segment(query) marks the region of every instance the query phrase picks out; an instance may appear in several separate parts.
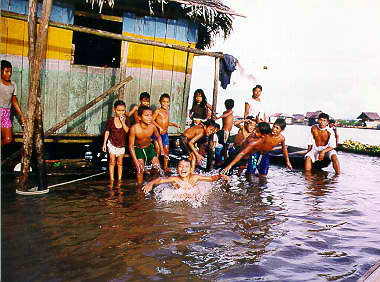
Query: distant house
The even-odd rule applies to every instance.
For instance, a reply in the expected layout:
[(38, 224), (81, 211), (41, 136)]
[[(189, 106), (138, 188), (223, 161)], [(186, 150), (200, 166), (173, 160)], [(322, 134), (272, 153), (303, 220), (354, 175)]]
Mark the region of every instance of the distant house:
[(356, 118), (362, 120), (366, 125), (366, 127), (373, 128), (377, 128), (378, 125), (380, 125), (380, 116), (375, 112), (363, 112)]
[(301, 114), (293, 114), (293, 123), (302, 124), (306, 123), (305, 122), (305, 116)]
[(314, 112), (307, 112), (306, 114), (306, 118), (308, 121), (308, 125), (311, 126), (317, 123), (318, 117), (321, 112), (322, 114), (322, 111), (318, 111)]
[(292, 124), (293, 122), (293, 117), (284, 113), (275, 113), (270, 116), (269, 121), (270, 123), (274, 123), (275, 122), (277, 118), (281, 118), (285, 119), (286, 124)]

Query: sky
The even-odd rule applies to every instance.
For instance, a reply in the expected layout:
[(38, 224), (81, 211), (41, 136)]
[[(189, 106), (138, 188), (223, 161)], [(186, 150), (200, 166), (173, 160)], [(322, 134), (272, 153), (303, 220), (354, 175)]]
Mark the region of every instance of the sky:
[[(263, 85), (262, 100), (268, 113), (305, 114), (309, 111), (321, 110), (336, 118), (344, 118), (349, 119), (358, 117), (361, 112), (380, 112), (380, 18), (377, 13), (380, 9), (380, 1), (322, 0), (229, 0), (223, 2), (234, 10), (246, 16), (246, 18), (235, 17), (232, 33), (226, 41), (221, 36), (208, 51), (219, 51), (237, 58), (247, 74), (255, 79), (250, 79), (236, 71), (232, 75), (232, 81), (225, 91), (219, 85), (217, 112), (225, 111), (224, 100), (231, 98), (235, 100), (234, 115), (242, 115), (244, 111), (244, 100), (251, 98), (252, 88), (257, 84)], [(190, 108), (195, 89), (201, 88), (205, 91), (209, 103), (212, 104), (213, 79), (214, 75), (214, 57), (196, 56), (194, 61), (189, 101)]]

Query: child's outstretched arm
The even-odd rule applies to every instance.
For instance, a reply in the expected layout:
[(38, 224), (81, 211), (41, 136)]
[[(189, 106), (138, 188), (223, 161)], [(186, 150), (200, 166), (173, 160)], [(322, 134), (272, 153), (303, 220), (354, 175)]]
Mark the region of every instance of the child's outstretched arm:
[(282, 142), (281, 142), (283, 154), (285, 159), (287, 168), (290, 168), (288, 169), (293, 170), (293, 168), (290, 161), (288, 154), (287, 146), (285, 144), (285, 137)]
[(177, 127), (180, 131), (181, 128), (180, 125), (176, 124), (178, 123), (172, 122), (169, 121), (168, 125), (171, 126)]
[(229, 176), (222, 174), (218, 174), (220, 175), (208, 176), (196, 175), (196, 179), (197, 181), (210, 182), (218, 181), (219, 179), (223, 178), (225, 181), (230, 182), (230, 180), (231, 180)]
[(130, 116), (134, 115), (135, 111), (136, 113), (138, 109), (138, 106), (136, 105), (131, 109), (132, 110), (127, 113), (128, 117), (132, 117)]
[(22, 124), (20, 125), (24, 126), (25, 120), (24, 116), (19, 105), (18, 100), (15, 94), (14, 96), (13, 94), (12, 99), (12, 104), (19, 116)]
[(230, 110), (226, 112), (225, 113), (218, 117), (217, 116), (215, 120), (222, 118), (225, 118), (233, 114), (233, 112), (234, 111)]
[(177, 177), (173, 176), (171, 177), (166, 178), (160, 177), (155, 179), (151, 181), (142, 187), (142, 190), (146, 193), (150, 192), (155, 184), (156, 185), (157, 185), (165, 183), (173, 183), (175, 182)]

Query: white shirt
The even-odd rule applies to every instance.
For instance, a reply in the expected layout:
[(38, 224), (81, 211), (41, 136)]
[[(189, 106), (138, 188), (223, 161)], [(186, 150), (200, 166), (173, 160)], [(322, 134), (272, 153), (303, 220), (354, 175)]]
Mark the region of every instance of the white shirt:
[(246, 102), (249, 106), (248, 116), (253, 116), (255, 119), (257, 115), (260, 119), (264, 120), (264, 116), (265, 112), (263, 108), (263, 103), (252, 98), (246, 101)]

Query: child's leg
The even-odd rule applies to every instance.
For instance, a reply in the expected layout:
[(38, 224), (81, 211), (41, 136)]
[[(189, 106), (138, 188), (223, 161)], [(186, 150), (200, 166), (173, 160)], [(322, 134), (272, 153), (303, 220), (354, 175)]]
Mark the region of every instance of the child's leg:
[(117, 158), (117, 162), (118, 174), (118, 181), (120, 182), (122, 178), (123, 168), (123, 155), (119, 155)]
[(191, 171), (194, 172), (196, 163), (196, 158), (194, 153), (192, 151), (190, 154), (189, 160), (190, 158), (191, 164)]
[(159, 144), (157, 140), (155, 140), (153, 141), (155, 150), (157, 154), (157, 156), (160, 156), (160, 149)]
[[(163, 159), (165, 160), (163, 160), (164, 166), (163, 164), (164, 171), (169, 172), (170, 172), (170, 169), (168, 167), (168, 158), (164, 157)], [(166, 145), (164, 148), (164, 150), (167, 156), (168, 154), (169, 156), (169, 145)]]
[(3, 146), (11, 143), (12, 141), (12, 128), (3, 128), (2, 126), (1, 131), (1, 146)]
[(311, 171), (312, 165), (312, 161), (310, 157), (309, 156), (305, 158), (305, 171)]
[(336, 174), (340, 174), (340, 164), (336, 154), (335, 154), (331, 156), (332, 164), (333, 162), (333, 167), (336, 173)]
[(109, 159), (110, 157), (109, 164), (109, 174), (110, 182), (114, 182), (114, 169), (116, 160), (116, 156), (113, 154), (109, 154)]
[(141, 169), (137, 168), (137, 180), (138, 184), (142, 184), (143, 182), (143, 173), (145, 168), (145, 164), (143, 159), (137, 159), (138, 163), (139, 162), (141, 167), (143, 167), (143, 169)]

